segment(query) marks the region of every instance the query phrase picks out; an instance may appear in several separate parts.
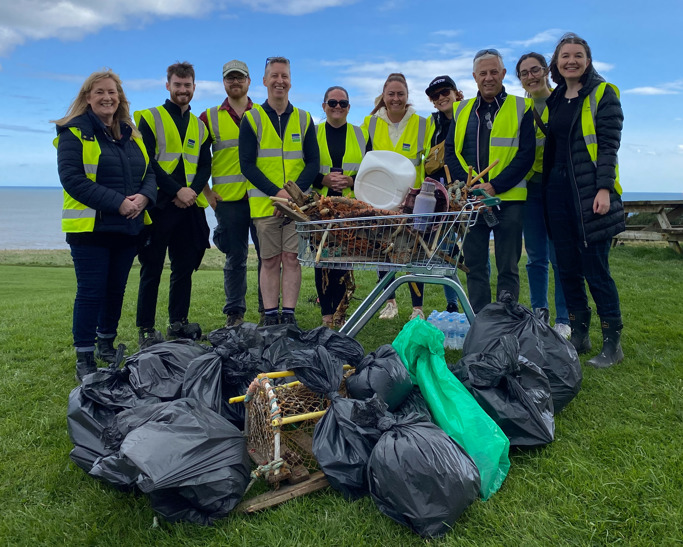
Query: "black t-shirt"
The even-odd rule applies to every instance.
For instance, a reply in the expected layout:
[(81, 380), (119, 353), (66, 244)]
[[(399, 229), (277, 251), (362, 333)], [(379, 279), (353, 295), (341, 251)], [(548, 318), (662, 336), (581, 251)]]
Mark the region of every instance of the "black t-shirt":
[(549, 119), (549, 128), (555, 139), (555, 146), (554, 165), (566, 165), (569, 160), (568, 154), (569, 148), (569, 132), (577, 109), (582, 99), (578, 97), (569, 100), (565, 98), (561, 98)]

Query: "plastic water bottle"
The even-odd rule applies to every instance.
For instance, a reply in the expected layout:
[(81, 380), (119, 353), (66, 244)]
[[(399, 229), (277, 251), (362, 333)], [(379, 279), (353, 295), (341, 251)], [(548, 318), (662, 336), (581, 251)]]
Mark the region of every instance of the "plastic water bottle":
[(457, 348), (460, 349), (464, 348), (464, 343), (466, 335), (469, 329), (469, 324), (466, 319), (466, 315), (465, 317), (463, 313), (458, 322), (457, 337)]
[(413, 214), (418, 214), (425, 215), (423, 218), (418, 218), (414, 220), (414, 226), (416, 230), (424, 231), (428, 228), (432, 218), (426, 215), (434, 212), (436, 207), (436, 198), (434, 194), (435, 184), (428, 181), (424, 181), (421, 187), (420, 193), (416, 196), (413, 210)]
[(457, 334), (456, 329), (458, 324), (454, 322), (453, 318), (449, 318), (446, 332), (445, 341), (445, 347), (449, 349), (456, 349), (457, 345)]

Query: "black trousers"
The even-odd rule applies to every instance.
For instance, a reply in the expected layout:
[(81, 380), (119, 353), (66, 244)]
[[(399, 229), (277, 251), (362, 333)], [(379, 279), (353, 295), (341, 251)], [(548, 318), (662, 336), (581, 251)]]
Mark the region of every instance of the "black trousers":
[(489, 268), (489, 246), (491, 233), (493, 231), (496, 266), (498, 271), (496, 296), (500, 295), (501, 291), (509, 291), (517, 301), (520, 287), (518, 265), (521, 256), (524, 201), (503, 201), (499, 207), (492, 210), (499, 222), (495, 227), (489, 227), (480, 213), (475, 225), (470, 228), (464, 243), (463, 250), (466, 266), (470, 270), (467, 276), (468, 297), (474, 312), (477, 313), (491, 302), (491, 294)]
[(209, 230), (204, 210), (196, 205), (182, 209), (170, 203), (163, 209), (154, 208), (150, 212), (153, 224), (147, 227), (139, 253), (139, 260), (141, 264), (136, 323), (138, 327), (151, 328), (155, 327), (155, 320), (159, 286), (167, 251), (169, 256), (171, 268), (168, 311), (170, 323), (187, 319), (191, 300), (192, 274), (199, 266), (208, 245)]

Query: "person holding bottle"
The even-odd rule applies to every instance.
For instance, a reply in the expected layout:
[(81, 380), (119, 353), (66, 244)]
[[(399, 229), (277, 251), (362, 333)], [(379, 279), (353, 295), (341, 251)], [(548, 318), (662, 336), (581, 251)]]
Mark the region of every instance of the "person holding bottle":
[[(363, 129), (367, 132), (372, 150), (387, 150), (397, 152), (410, 160), (416, 168), (415, 187), (420, 187), (424, 178), (423, 157), (427, 132), (427, 120), (419, 115), (408, 101), (408, 86), (404, 75), (400, 73), (391, 73), (384, 83), (382, 94), (376, 99), (376, 105), (369, 116), (364, 119)], [(424, 319), (423, 304), (423, 283), (409, 283), (413, 309), (410, 319), (417, 317)], [(398, 308), (394, 293), (379, 314), (380, 319), (395, 319), (398, 315)], [(380, 278), (386, 272), (380, 272)]]
[(550, 235), (555, 246), (560, 276), (571, 324), (571, 342), (580, 354), (591, 350), (589, 331), (591, 315), (585, 286), (587, 282), (601, 321), (603, 342), (600, 354), (589, 360), (587, 364), (600, 368), (610, 367), (624, 359), (620, 341), (623, 325), (618, 291), (609, 269), (609, 254), (612, 238), (626, 228), (619, 178), (617, 154), (620, 144), (623, 116), (618, 90), (614, 85), (606, 83), (593, 67), (591, 50), (586, 41), (575, 34), (569, 33), (562, 37), (555, 50), (550, 63), (550, 74), (557, 86), (547, 101), (549, 121), (543, 164), (543, 187), (546, 213), (549, 223)]
[(521, 56), (516, 66), (516, 73), (527, 95), (534, 100), (536, 137), (536, 154), (532, 170), (527, 176), (527, 196), (524, 215), (523, 236), (527, 259), (526, 265), (532, 309), (548, 308), (548, 263), (552, 263), (555, 282), (555, 300), (556, 318), (554, 329), (565, 338), (570, 338), (569, 318), (561, 285), (553, 243), (549, 240), (543, 211), (543, 204), (541, 187), (543, 163), (543, 151), (547, 132), (548, 110), (545, 103), (552, 91), (548, 78), (548, 68), (544, 56), (538, 53), (531, 52)]
[[(320, 171), (313, 185), (313, 189), (323, 196), (337, 196), (354, 197), (353, 188), (355, 177), (367, 148), (367, 138), (361, 128), (346, 122), (350, 107), (348, 92), (342, 86), (331, 86), (325, 93), (322, 107), (326, 115), (326, 121), (317, 126), (317, 138), (320, 151)], [(315, 282), (322, 313), (322, 325), (330, 328), (344, 326), (345, 315), (335, 313), (346, 292), (346, 287), (343, 279), (349, 270), (315, 268)]]

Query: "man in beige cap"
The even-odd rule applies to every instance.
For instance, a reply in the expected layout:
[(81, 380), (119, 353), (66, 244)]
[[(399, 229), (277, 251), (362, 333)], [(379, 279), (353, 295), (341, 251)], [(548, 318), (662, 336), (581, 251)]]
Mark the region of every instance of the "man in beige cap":
[[(249, 204), (247, 197), (247, 182), (240, 169), (238, 149), (239, 127), (243, 114), (254, 106), (248, 95), (249, 86), (251, 82), (247, 65), (238, 59), (223, 64), (223, 82), (227, 96), (221, 105), (208, 109), (199, 116), (208, 129), (212, 143), (212, 188), (205, 188), (205, 195), (214, 211), (218, 222), (213, 239), (217, 247), (226, 254), (224, 269), (224, 285), (226, 300), (223, 310), (227, 317), (226, 326), (236, 326), (242, 323), (246, 309), (247, 274), (247, 261), (250, 226), (252, 230), (252, 237), (258, 253), (258, 242), (251, 222)], [(260, 303), (259, 312), (263, 309)], [(259, 304), (261, 299), (259, 289)]]

